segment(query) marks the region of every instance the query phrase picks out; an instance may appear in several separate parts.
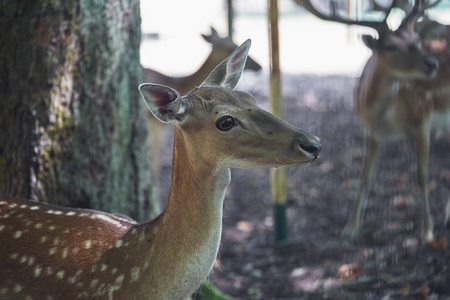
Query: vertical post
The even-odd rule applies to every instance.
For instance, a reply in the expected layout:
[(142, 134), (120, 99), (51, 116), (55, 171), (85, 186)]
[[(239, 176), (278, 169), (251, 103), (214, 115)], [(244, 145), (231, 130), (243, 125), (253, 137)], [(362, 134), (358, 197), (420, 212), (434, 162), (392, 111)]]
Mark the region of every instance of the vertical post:
[[(268, 0), (269, 32), (269, 44), (270, 66), (270, 99), (272, 112), (275, 116), (282, 117), (281, 96), (281, 82), (279, 56), (278, 20), (278, 9), (277, 0)], [(286, 186), (285, 171), (284, 167), (279, 167), (281, 168), (271, 170), (271, 178), (272, 198), (274, 210), (274, 221), (275, 239), (278, 241), (283, 240), (287, 238), (286, 196)]]
[(233, 39), (233, 27), (234, 15), (233, 4), (233, 0), (227, 0), (228, 14), (228, 35), (231, 40)]

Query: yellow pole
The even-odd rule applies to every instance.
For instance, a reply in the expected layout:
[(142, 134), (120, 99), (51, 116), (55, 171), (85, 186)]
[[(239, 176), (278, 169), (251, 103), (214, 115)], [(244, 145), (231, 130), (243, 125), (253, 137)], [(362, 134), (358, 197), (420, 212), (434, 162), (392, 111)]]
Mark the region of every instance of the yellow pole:
[[(270, 95), (271, 109), (273, 114), (281, 118), (282, 116), (281, 93), (281, 87), (279, 55), (278, 21), (278, 9), (277, 0), (268, 0), (269, 32), (269, 44), (270, 66)], [(272, 198), (274, 209), (274, 215), (275, 237), (277, 241), (286, 239), (287, 237), (286, 199), (286, 186), (285, 171), (284, 167), (279, 167), (281, 168), (271, 170), (271, 178)]]

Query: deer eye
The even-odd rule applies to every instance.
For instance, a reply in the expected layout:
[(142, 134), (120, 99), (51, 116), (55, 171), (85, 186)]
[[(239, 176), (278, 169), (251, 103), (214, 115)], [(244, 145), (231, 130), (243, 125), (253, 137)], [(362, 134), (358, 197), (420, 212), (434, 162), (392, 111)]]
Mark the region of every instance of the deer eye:
[(230, 116), (223, 116), (216, 121), (216, 126), (219, 130), (223, 131), (227, 131), (231, 129), (233, 127), (235, 123), (234, 119)]

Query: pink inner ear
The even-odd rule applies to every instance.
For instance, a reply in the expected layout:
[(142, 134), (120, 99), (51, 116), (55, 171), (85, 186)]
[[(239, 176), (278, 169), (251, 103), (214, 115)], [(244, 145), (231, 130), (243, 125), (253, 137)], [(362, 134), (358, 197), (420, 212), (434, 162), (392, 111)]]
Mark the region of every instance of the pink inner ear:
[(240, 63), (240, 58), (245, 54), (243, 53), (245, 52), (241, 51), (237, 53), (236, 54), (233, 58), (232, 63), (230, 65), (230, 70), (228, 70), (232, 73), (234, 73), (239, 69)]
[(154, 104), (156, 107), (160, 108), (165, 107), (168, 105), (177, 98), (176, 94), (170, 91), (163, 89), (157, 89), (153, 90), (149, 93), (152, 98), (155, 99)]

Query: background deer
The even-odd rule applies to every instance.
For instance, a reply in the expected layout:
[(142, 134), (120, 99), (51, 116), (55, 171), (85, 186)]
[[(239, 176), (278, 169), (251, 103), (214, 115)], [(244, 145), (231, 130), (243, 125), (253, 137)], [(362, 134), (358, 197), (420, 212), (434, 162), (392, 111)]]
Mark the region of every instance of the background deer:
[(319, 139), (289, 124), (258, 107), (250, 94), (233, 90), (242, 73), (251, 41), (247, 40), (213, 71), (203, 83), (183, 97), (174, 89), (159, 84), (142, 84), (139, 89), (150, 111), (162, 122), (171, 122), (175, 124), (172, 179), (172, 184), (166, 208), (157, 218), (141, 223), (99, 211), (80, 209), (72, 209), (7, 197), (0, 197), (0, 299), (156, 299), (161, 300), (186, 299), (194, 292), (210, 271), (217, 255), (221, 234), (223, 200), (226, 188), (230, 181), (230, 168), (270, 167), (283, 165), (298, 166), (311, 162), (317, 158), (320, 150)]
[[(234, 43), (230, 37), (221, 38), (215, 29), (211, 27), (211, 35), (201, 35), (205, 40), (211, 44), (212, 48), (210, 54), (198, 70), (190, 75), (181, 77), (174, 77), (163, 74), (148, 68), (144, 68), (144, 78), (145, 82), (149, 82), (156, 83), (172, 87), (180, 93), (180, 95), (184, 95), (195, 87), (200, 85), (202, 82), (218, 64), (228, 57), (238, 46)], [(160, 144), (161, 129), (165, 126), (149, 112), (149, 128), (152, 133), (151, 138), (150, 152), (152, 161), (153, 170), (156, 175), (159, 165), (158, 152)], [(250, 70), (257, 71), (261, 70), (261, 66), (249, 56), (245, 65), (245, 68)]]
[[(432, 45), (434, 40), (440, 47), (424, 49), (421, 37), (413, 28), (425, 9), (437, 3), (425, 5), (423, 2), (417, 1), (396, 30), (391, 30), (386, 21), (393, 7), (404, 7), (404, 3), (394, 1), (386, 11), (384, 20), (380, 22), (368, 21), (355, 21), (339, 16), (337, 11), (332, 11), (329, 16), (321, 12), (308, 1), (297, 0), (296, 2), (321, 19), (352, 25), (359, 25), (376, 29), (378, 38), (366, 35), (362, 37), (365, 44), (374, 52), (365, 65), (356, 90), (356, 110), (366, 128), (366, 152), (360, 189), (354, 210), (344, 229), (343, 234), (352, 238), (356, 237), (361, 229), (364, 212), (364, 205), (367, 199), (374, 168), (374, 164), (379, 148), (379, 143), (406, 136), (412, 138), (415, 148), (417, 164), (417, 174), (420, 191), (420, 199), (423, 219), (422, 224), (423, 237), (428, 241), (433, 240), (433, 224), (428, 202), (427, 181), (427, 163), (429, 148), (429, 134), (431, 128), (438, 126), (449, 127), (450, 91), (448, 84), (450, 77), (450, 38), (449, 31), (442, 25), (434, 23), (418, 23), (422, 37), (428, 40), (424, 45)], [(450, 206), (447, 204), (446, 224), (448, 222)]]

